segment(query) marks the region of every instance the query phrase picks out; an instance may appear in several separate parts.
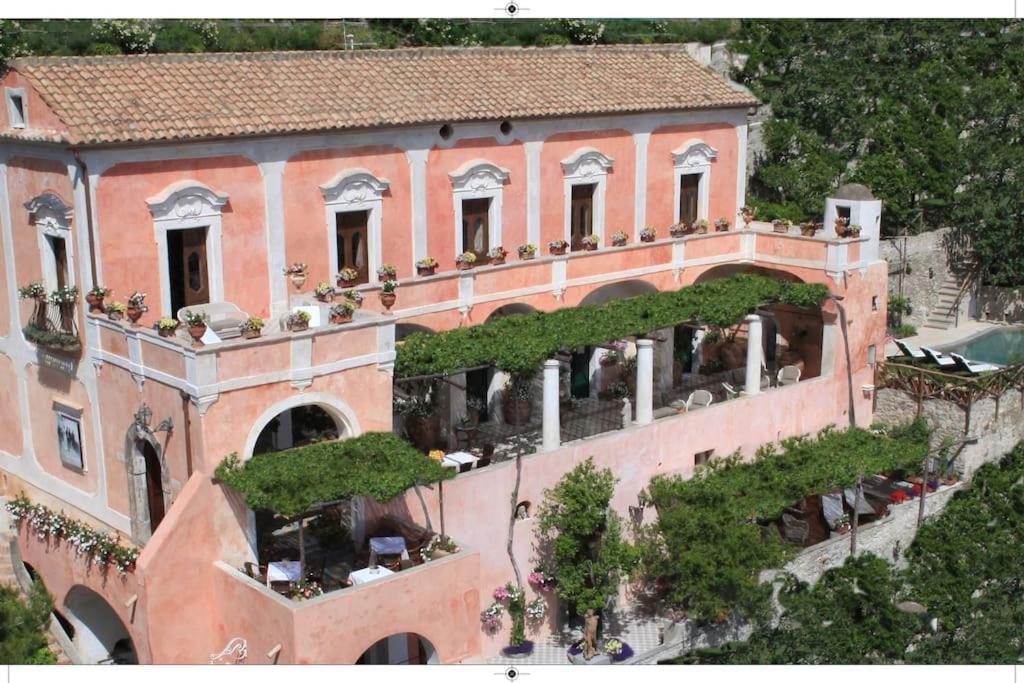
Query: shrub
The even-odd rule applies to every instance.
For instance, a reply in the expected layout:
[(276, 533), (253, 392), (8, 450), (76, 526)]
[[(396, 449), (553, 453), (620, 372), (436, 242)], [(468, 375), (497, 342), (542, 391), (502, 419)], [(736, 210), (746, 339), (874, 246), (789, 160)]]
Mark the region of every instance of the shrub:
[(0, 587), (0, 664), (17, 665), (55, 664), (56, 660), (48, 648), (45, 632), (50, 622), (50, 614), (53, 608), (52, 599), (41, 582), (36, 580), (26, 601), (17, 590), (5, 585)]

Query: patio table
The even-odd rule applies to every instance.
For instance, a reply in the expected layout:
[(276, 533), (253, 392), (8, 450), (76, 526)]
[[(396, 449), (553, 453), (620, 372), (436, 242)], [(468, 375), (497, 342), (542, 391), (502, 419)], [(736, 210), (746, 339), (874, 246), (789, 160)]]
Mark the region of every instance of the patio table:
[(400, 536), (395, 536), (391, 537), (372, 537), (369, 542), (370, 548), (370, 556), (369, 560), (371, 566), (375, 565), (377, 560), (377, 555), (400, 555), (402, 559), (406, 560), (410, 559), (404, 538)]
[(351, 572), (349, 578), (353, 585), (357, 585), (367, 583), (395, 573), (385, 567), (379, 566), (375, 568), (369, 567)]
[(302, 576), (301, 562), (297, 561), (282, 561), (278, 562), (269, 562), (267, 570), (267, 583), (268, 587), (273, 581), (282, 581), (297, 582), (301, 580)]
[(477, 462), (478, 458), (470, 453), (463, 451), (457, 451), (446, 455), (442, 461), (442, 466), (456, 468), (464, 464)]

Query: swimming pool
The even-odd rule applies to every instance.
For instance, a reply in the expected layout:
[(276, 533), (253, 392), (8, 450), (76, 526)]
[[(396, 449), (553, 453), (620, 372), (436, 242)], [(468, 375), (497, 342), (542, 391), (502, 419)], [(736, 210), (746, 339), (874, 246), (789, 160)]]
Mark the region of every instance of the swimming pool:
[(956, 353), (973, 360), (1005, 365), (1024, 362), (1024, 326), (1001, 327), (987, 331), (951, 346), (940, 348), (945, 353)]

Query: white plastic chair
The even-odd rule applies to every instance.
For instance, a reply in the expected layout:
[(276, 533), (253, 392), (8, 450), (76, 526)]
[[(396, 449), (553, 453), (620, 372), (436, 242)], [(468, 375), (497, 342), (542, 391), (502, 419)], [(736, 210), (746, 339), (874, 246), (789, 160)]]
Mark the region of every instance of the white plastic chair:
[(686, 410), (688, 411), (700, 408), (705, 408), (711, 405), (714, 399), (712, 394), (706, 390), (700, 389), (691, 393), (686, 402)]
[(783, 367), (778, 371), (777, 376), (778, 386), (784, 386), (797, 383), (800, 379), (801, 371), (799, 367), (794, 365), (788, 365)]
[(722, 386), (726, 393), (726, 400), (736, 399), (739, 395), (739, 391), (731, 384), (726, 382), (722, 382)]
[(178, 321), (185, 325), (185, 315), (191, 312), (203, 314), (207, 319), (208, 329), (213, 331), (220, 339), (228, 339), (240, 336), (241, 332), (239, 325), (247, 320), (248, 315), (235, 305), (228, 302), (214, 302), (205, 304), (201, 304), (180, 308), (177, 314)]

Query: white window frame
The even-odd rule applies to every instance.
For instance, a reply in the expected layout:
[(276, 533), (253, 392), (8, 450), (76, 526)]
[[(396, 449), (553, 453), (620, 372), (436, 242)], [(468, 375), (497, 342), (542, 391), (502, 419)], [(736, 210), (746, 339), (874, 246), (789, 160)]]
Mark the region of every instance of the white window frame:
[(167, 247), (167, 233), (172, 230), (180, 230), (206, 227), (207, 265), (210, 293), (210, 303), (224, 302), (224, 289), (222, 243), (222, 227), (221, 210), (228, 201), (228, 195), (218, 193), (198, 181), (185, 180), (171, 185), (158, 195), (146, 200), (154, 222), (154, 234), (159, 256), (161, 316), (171, 316), (171, 288)]
[[(76, 472), (83, 473), (88, 472), (86, 454), (86, 435), (82, 408), (55, 401), (52, 404), (55, 422), (55, 436), (57, 440), (57, 454), (62, 466)], [(64, 459), (60, 446), (60, 417), (76, 422), (78, 429), (78, 435), (81, 454), (81, 466), (69, 462)]]
[(456, 171), (449, 174), (453, 189), (455, 244), (454, 258), (467, 250), (463, 242), (462, 226), (463, 218), (463, 200), (490, 198), (488, 214), (488, 243), (490, 248), (501, 245), (502, 227), (501, 223), (503, 186), (508, 180), (510, 171), (479, 158), (465, 163)]
[(352, 168), (339, 173), (331, 180), (319, 186), (324, 197), (330, 272), (333, 276), (339, 269), (337, 250), (337, 214), (347, 212), (368, 211), (367, 237), (368, 283), (378, 283), (377, 269), (382, 265), (382, 218), (383, 196), (390, 186), (388, 179), (377, 177), (364, 168)]
[(717, 157), (717, 150), (700, 140), (692, 140), (685, 143), (672, 153), (674, 164), (674, 191), (673, 224), (678, 224), (681, 218), (680, 207), (682, 175), (699, 174), (697, 219), (709, 220), (709, 200), (712, 163)]
[(583, 147), (561, 161), (564, 177), (563, 183), (564, 191), (564, 239), (571, 243), (571, 217), (572, 187), (579, 185), (595, 185), (593, 200), (592, 234), (599, 237), (601, 246), (604, 244), (607, 173), (613, 167), (614, 160), (592, 147)]
[(76, 282), (74, 252), (71, 228), (73, 209), (57, 195), (51, 192), (46, 192), (23, 204), (29, 213), (30, 222), (36, 227), (37, 241), (41, 262), (44, 285), (49, 292), (57, 289), (56, 260), (52, 245), (48, 238), (56, 238), (64, 240), (67, 270), (65, 281), (67, 286), (74, 286)]
[[(5, 88), (5, 95), (8, 111), (8, 116), (11, 128), (24, 129), (28, 127), (28, 121), (29, 117), (27, 96), (24, 88), (11, 88)], [(16, 98), (21, 100), (21, 114), (19, 118), (14, 102)]]

